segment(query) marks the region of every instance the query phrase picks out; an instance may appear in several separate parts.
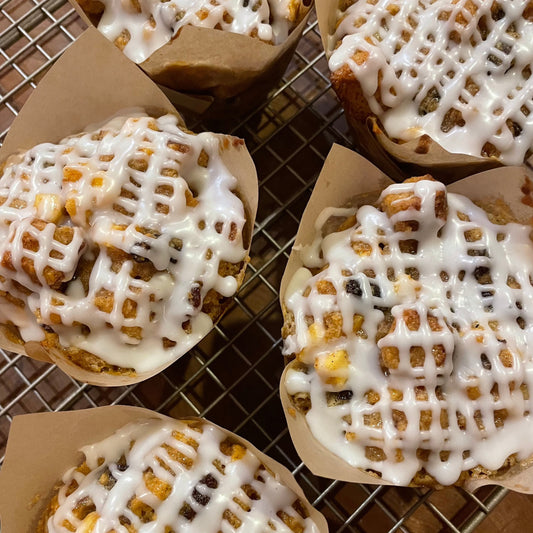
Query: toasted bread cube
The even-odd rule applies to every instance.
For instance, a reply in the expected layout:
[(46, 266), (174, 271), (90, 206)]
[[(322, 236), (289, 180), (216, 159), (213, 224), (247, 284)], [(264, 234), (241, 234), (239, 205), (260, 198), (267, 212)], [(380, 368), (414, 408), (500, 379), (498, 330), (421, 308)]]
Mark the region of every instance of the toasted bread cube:
[(41, 219), (55, 223), (58, 222), (63, 212), (63, 204), (59, 195), (53, 194), (36, 194), (34, 204), (35, 209), (36, 207), (36, 216)]

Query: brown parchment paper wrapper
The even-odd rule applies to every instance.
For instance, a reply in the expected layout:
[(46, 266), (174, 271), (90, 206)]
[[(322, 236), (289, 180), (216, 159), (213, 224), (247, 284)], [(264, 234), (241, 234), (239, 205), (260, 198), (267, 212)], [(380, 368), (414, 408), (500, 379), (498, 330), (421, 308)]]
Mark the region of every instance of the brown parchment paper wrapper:
[[(330, 207), (359, 206), (374, 202), (384, 188), (394, 182), (385, 174), (357, 153), (338, 145), (333, 145), (323, 167), (302, 218), (280, 287), (280, 300), (282, 308), (288, 285), (294, 274), (303, 265), (299, 252), (294, 248), (312, 243), (315, 236), (315, 221), (324, 208)], [(350, 465), (327, 449), (315, 439), (308, 426), (304, 416), (293, 407), (285, 387), (285, 375), (294, 363), (287, 364), (280, 383), (280, 395), (292, 440), (301, 459), (315, 475), (352, 482), (383, 485), (391, 484)], [(520, 188), (525, 185), (531, 189), (525, 167), (507, 167), (490, 170), (467, 178), (448, 186), (448, 191), (465, 195), (474, 201), (501, 198), (508, 204), (519, 221), (527, 224), (531, 223), (533, 208), (526, 205), (524, 201), (533, 206), (530, 196), (525, 197)], [(518, 466), (499, 478), (469, 480), (464, 485), (469, 491), (488, 484), (497, 484), (519, 492), (533, 493), (533, 468), (524, 470)]]
[[(153, 80), (172, 91), (168, 97), (179, 108), (218, 119), (241, 115), (254, 109), (263, 101), (285, 72), (304, 29), (312, 0), (306, 0), (307, 5), (302, 4), (302, 11), (303, 20), (293, 29), (285, 42), (275, 46), (264, 43), (258, 39), (225, 31), (189, 26), (182, 27), (176, 37), (157, 50), (147, 59), (139, 65)], [(82, 18), (88, 25), (97, 25), (99, 17), (88, 15), (76, 0), (68, 0)]]
[[(421, 143), (420, 138), (400, 144), (393, 141), (386, 135), (375, 116), (368, 110), (369, 117), (364, 121), (354, 115), (349, 103), (341, 101), (345, 109), (348, 123), (353, 131), (353, 136), (357, 150), (389, 175), (392, 179), (399, 181), (414, 175), (419, 175), (428, 172), (445, 183), (449, 183), (478, 172), (501, 166), (498, 160), (448, 152), (426, 135)], [(331, 37), (336, 24), (336, 12), (339, 0), (315, 0), (318, 23), (326, 56), (328, 60), (335, 47), (335, 43)]]
[[(0, 150), (0, 163), (13, 153), (24, 150), (43, 142), (57, 142), (69, 135), (85, 131), (88, 125), (102, 123), (114, 115), (134, 110), (143, 110), (150, 115), (157, 117), (167, 113), (177, 115), (184, 126), (182, 118), (161, 90), (112, 44), (108, 41), (94, 28), (89, 28), (70, 46), (42, 80), (30, 97), (11, 126), (8, 134)], [(21, 343), (10, 327), (0, 326), (0, 347), (42, 361), (54, 362), (66, 373), (78, 380), (100, 386), (121, 386), (145, 380), (161, 371), (175, 361), (171, 361), (149, 372), (139, 373), (134, 376), (93, 373), (74, 365), (58, 352), (44, 350), (38, 342)], [(258, 200), (258, 186), (255, 166), (243, 142), (233, 137), (220, 135), (221, 139), (236, 142), (227, 142), (221, 155), (230, 172), (237, 178), (239, 195), (244, 205), (247, 222), (244, 231), (244, 245), (249, 253)], [(243, 267), (240, 282), (244, 275)]]
[[(150, 410), (128, 406), (108, 406), (97, 408), (67, 412), (28, 414), (14, 417), (10, 430), (5, 459), (0, 475), (0, 516), (3, 533), (28, 533), (33, 531), (53, 492), (54, 487), (67, 470), (79, 464), (83, 454), (78, 450), (83, 446), (101, 441), (128, 423), (153, 418), (165, 420), (175, 420)], [(252, 444), (231, 432), (204, 419), (187, 416), (187, 420), (201, 420), (218, 428), (244, 446), (265, 465), (279, 476), (279, 480), (295, 492), (305, 505), (311, 517), (319, 527), (320, 533), (328, 533), (325, 517), (311, 506), (297, 482), (288, 469), (256, 448)]]

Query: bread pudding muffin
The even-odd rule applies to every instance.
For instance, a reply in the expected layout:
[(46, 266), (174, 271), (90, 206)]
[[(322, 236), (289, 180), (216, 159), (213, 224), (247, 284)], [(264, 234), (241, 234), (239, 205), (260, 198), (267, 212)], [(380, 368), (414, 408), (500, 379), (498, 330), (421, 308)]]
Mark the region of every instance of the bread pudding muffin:
[(83, 447), (84, 462), (65, 473), (38, 524), (37, 533), (117, 531), (141, 533), (146, 531), (166, 533), (173, 531), (194, 531), (204, 533), (226, 531), (305, 533), (317, 533), (321, 530), (310, 516), (310, 506), (282, 482), (279, 475), (268, 468), (240, 439), (204, 420), (169, 420), (151, 419), (133, 422), (121, 428), (105, 440)]
[[(384, 146), (394, 156), (403, 155), (403, 161), (423, 162), (423, 154), (433, 153), (428, 162), (458, 163), (450, 154), (461, 154), (510, 165), (519, 165), (530, 155), (533, 142), (533, 129), (531, 99), (533, 92), (533, 12), (529, 0), (513, 2), (499, 2), (495, 0), (465, 0), (409, 1), (379, 0), (372, 2), (350, 0), (337, 3), (335, 28), (331, 29), (329, 66), (333, 86), (346, 110), (349, 122), (360, 123), (372, 117), (374, 134), (390, 139)], [(409, 152), (402, 153), (402, 145), (409, 146)]]
[(196, 135), (181, 128), (176, 114), (154, 118), (142, 114), (114, 118), (99, 128), (65, 138), (57, 144), (43, 143), (23, 153), (11, 155), (0, 168), (0, 323), (9, 348), (24, 353), (27, 346), (38, 344), (50, 359), (73, 370), (75, 377), (95, 382), (98, 375), (121, 375), (137, 381), (174, 362), (209, 332), (242, 282), (251, 234), (247, 211), (239, 195), (237, 180), (223, 162), (224, 151), (246, 151), (240, 139), (209, 133)]
[(315, 442), (308, 445), (334, 454), (340, 464), (361, 469), (386, 482), (402, 485), (440, 486), (463, 483), (474, 478), (500, 476), (516, 465), (527, 466), (533, 453), (530, 392), (533, 388), (529, 345), (533, 320), (533, 249), (530, 226), (519, 224), (506, 203), (497, 198), (480, 206), (461, 195), (450, 193), (443, 184), (424, 176), (386, 187), (375, 205), (363, 205), (349, 216), (342, 210), (343, 222), (320, 232), (313, 244), (300, 250), (304, 266), (293, 275), (282, 298), (284, 314), (284, 354), (291, 360), (282, 384), (294, 409), (303, 416)]

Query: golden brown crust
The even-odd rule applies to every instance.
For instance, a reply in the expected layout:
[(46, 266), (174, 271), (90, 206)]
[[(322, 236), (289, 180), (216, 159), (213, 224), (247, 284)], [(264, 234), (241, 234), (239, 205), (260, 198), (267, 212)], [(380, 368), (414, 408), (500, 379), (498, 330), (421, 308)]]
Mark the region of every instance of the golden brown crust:
[(111, 365), (96, 355), (84, 350), (74, 347), (65, 347), (60, 344), (58, 334), (45, 332), (45, 338), (40, 344), (51, 354), (56, 354), (70, 362), (74, 365), (87, 371), (96, 374), (104, 374), (128, 376), (135, 376), (135, 372), (133, 368), (124, 368), (115, 365)]
[[(489, 142), (485, 143), (481, 152), (477, 156), (449, 152), (427, 134), (422, 134), (417, 138), (407, 141), (390, 136), (385, 130), (376, 113), (372, 111), (364, 94), (360, 83), (349, 66), (345, 64), (330, 74), (330, 81), (345, 112), (348, 123), (353, 131), (354, 142), (362, 154), (384, 170), (394, 179), (398, 181), (421, 170), (430, 169), (433, 174), (445, 182), (451, 182), (472, 174), (500, 166), (500, 152)], [(455, 126), (464, 126), (464, 120), (460, 112), (453, 108), (443, 117), (442, 132), (448, 132)], [(423, 115), (433, 108), (437, 100), (432, 92), (437, 90), (432, 87), (421, 103), (420, 111)], [(380, 70), (377, 77), (377, 89), (372, 96), (384, 112), (390, 109), (382, 102), (381, 89), (382, 74)], [(368, 59), (368, 52), (358, 50), (351, 59), (360, 65)], [(351, 0), (339, 2), (341, 10), (355, 2)], [(474, 91), (472, 79), (468, 79), (465, 89)]]
[[(134, 368), (126, 368), (109, 364), (100, 357), (88, 351), (74, 347), (66, 347), (61, 344), (58, 336), (49, 325), (45, 327), (45, 338), (40, 344), (48, 352), (66, 360), (78, 367), (95, 374), (105, 374), (127, 376), (136, 376)], [(212, 288), (204, 297), (201, 310), (209, 316), (215, 324), (231, 304), (232, 299), (223, 296)], [(219, 271), (223, 276), (234, 276), (239, 288), (242, 284), (249, 257), (237, 264), (222, 261)], [(0, 324), (3, 328), (2, 331), (9, 341), (19, 345), (23, 348), (25, 344), (17, 327), (9, 324)], [(97, 306), (103, 310), (112, 305), (113, 294), (109, 292), (98, 296)], [(175, 346), (175, 342), (162, 339), (166, 349)], [(187, 331), (187, 323), (180, 325)], [(131, 332), (132, 337), (138, 332)]]
[(36, 533), (48, 533), (47, 523), (49, 519), (55, 512), (59, 506), (58, 497), (58, 492), (61, 486), (62, 485), (58, 485), (54, 490), (54, 494), (49, 502), (42, 515), (41, 515), (37, 524)]
[[(22, 233), (20, 240), (23, 250), (28, 252), (19, 265), (15, 265), (9, 249), (0, 255), (0, 263), (7, 273), (14, 272), (18, 280), (1, 277), (8, 290), (0, 291), (0, 301), (6, 317), (11, 313), (34, 313), (31, 318), (41, 325), (45, 338), (39, 343), (42, 348), (38, 358), (44, 360), (64, 361), (93, 374), (107, 374), (120, 376), (135, 377), (136, 373), (133, 368), (110, 364), (94, 353), (60, 343), (60, 328), (72, 327), (85, 336), (91, 332), (87, 326), (78, 322), (63, 324), (60, 313), (51, 311), (44, 325), (40, 308), (30, 311), (24, 301), (32, 292), (30, 282), (39, 286), (47, 286), (55, 291), (48, 305), (57, 310), (65, 303), (61, 300), (62, 294), (69, 294), (71, 282), (88, 297), (90, 281), (96, 259), (104, 248), (110, 260), (110, 269), (115, 273), (120, 271), (127, 262), (131, 267), (131, 277), (148, 282), (159, 272), (150, 259), (130, 253), (107, 244), (89, 250), (89, 245), (82, 251), (91, 252), (80, 256), (75, 272), (68, 275), (47, 265), (42, 272), (38, 273), (32, 258), (42, 245), (37, 238), (26, 231)], [(67, 200), (65, 207), (59, 204), (57, 217), (54, 210), (54, 223), (37, 218), (30, 221), (30, 226), (40, 232), (53, 230), (53, 240), (63, 246), (68, 246), (72, 243), (76, 229), (69, 225), (69, 218), (77, 214), (68, 210), (72, 207)], [(213, 289), (208, 291), (203, 300), (198, 283), (192, 280), (188, 298), (196, 311), (206, 313), (214, 324), (218, 321), (231, 302), (232, 298), (224, 297)], [(10, 323), (0, 323), (0, 340), (5, 349), (35, 357), (34, 345), (38, 342), (25, 343), (18, 328)], [(236, 263), (220, 260), (218, 272), (221, 277), (235, 277), (237, 289), (241, 286), (249, 258)], [(101, 288), (95, 295), (92, 303), (100, 312), (112, 314), (116, 301), (113, 290)], [(137, 301), (126, 297), (121, 308), (124, 319), (137, 318)], [(243, 248), (249, 248), (252, 229), (249, 219), (251, 212), (244, 206), (245, 223), (242, 234)], [(119, 332), (140, 341), (143, 337), (143, 328), (122, 326)], [(221, 149), (243, 145), (243, 141), (232, 137), (220, 137)], [(191, 189), (185, 188), (186, 206), (194, 207), (199, 203)], [(240, 238), (237, 224), (232, 222), (227, 239), (232, 242), (238, 242)], [(172, 187), (161, 185), (154, 191), (171, 199), (174, 192)], [(149, 238), (158, 238), (153, 229), (136, 226), (136, 231)], [(199, 166), (206, 167), (209, 161), (209, 155), (202, 149), (197, 162)], [(141, 159), (131, 159), (129, 166), (143, 172), (141, 165), (147, 162)], [(164, 349), (173, 349), (177, 342), (164, 337), (161, 341)], [(179, 251), (183, 245), (181, 239), (170, 240), (169, 246)], [(190, 323), (186, 322), (174, 326), (191, 334)], [(50, 195), (36, 194), (36, 202), (46, 200), (50, 206)], [(172, 149), (181, 152), (188, 151), (190, 146), (176, 144)], [(69, 174), (71, 167), (65, 167), (64, 180), (80, 178)], [(51, 248), (50, 257), (61, 260), (56, 249)], [(245, 204), (238, 189), (231, 192)], [(103, 135), (101, 130), (93, 136), (99, 141)], [(206, 259), (210, 259), (215, 251), (207, 250)], [(126, 225), (115, 225), (113, 229), (124, 230)], [(22, 272), (26, 277), (28, 287), (23, 285)], [(128, 191), (123, 189), (120, 194), (125, 196)]]

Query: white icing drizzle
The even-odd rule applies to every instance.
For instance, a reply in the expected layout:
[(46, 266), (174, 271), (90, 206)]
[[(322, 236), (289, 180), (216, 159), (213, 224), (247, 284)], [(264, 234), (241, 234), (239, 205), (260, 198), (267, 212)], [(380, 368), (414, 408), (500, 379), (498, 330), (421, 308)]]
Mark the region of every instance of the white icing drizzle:
[(222, 30), (254, 37), (266, 42), (277, 44), (284, 42), (297, 21), (298, 5), (295, 0), (109, 0), (102, 0), (105, 10), (99, 23), (98, 28), (110, 41), (126, 43), (123, 49), (124, 53), (137, 64), (147, 59), (153, 52), (171, 40), (179, 31), (185, 25)]
[[(533, 144), (533, 79), (530, 75), (533, 62), (533, 14), (528, 0), (516, 0), (498, 3), (491, 0), (460, 0), (452, 3), (447, 0), (380, 0), (373, 2), (356, 0), (346, 11), (337, 13), (338, 25), (332, 39), (334, 44), (342, 41), (330, 57), (329, 65), (332, 73), (347, 64), (360, 84), (371, 109), (380, 119), (389, 137), (407, 141), (427, 134), (449, 152), (479, 156), (486, 155), (485, 146), (488, 142), (500, 152), (499, 159), (506, 164), (521, 164)], [(440, 128), (452, 108), (463, 124), (450, 128)], [(423, 105), (425, 97), (434, 90), (438, 95), (433, 99), (431, 111)], [(360, 52), (358, 63), (353, 57)]]
[[(299, 523), (305, 533), (319, 532), (316, 524), (309, 518), (302, 518), (291, 505), (298, 499), (294, 492), (280, 482), (278, 476), (263, 468), (259, 459), (248, 450), (241, 447), (236, 457), (221, 452), (221, 444), (229, 435), (208, 423), (192, 426), (180, 421), (171, 422), (155, 420), (127, 424), (106, 440), (82, 448), (89, 471), (73, 468), (64, 474), (58, 496), (58, 508), (47, 521), (48, 533), (76, 532), (81, 533), (126, 533), (133, 530), (139, 533), (165, 533), (169, 531), (212, 533), (235, 531), (226, 517), (229, 510), (241, 523), (238, 529), (250, 533), (260, 533), (272, 529), (285, 533), (290, 533), (291, 529), (282, 520), (284, 513)], [(151, 507), (154, 513), (152, 520), (141, 520), (128, 504), (131, 500)], [(80, 519), (74, 510), (81, 501), (86, 507), (91, 501), (95, 508), (90, 514)], [(147, 474), (158, 479), (155, 492), (146, 480)], [(69, 487), (74, 480), (78, 487), (68, 495)], [(236, 500), (250, 509), (245, 511)], [(75, 529), (66, 528), (66, 522), (70, 523)]]
[[(44, 337), (37, 324), (47, 325), (57, 333), (63, 346), (73, 346), (94, 353), (108, 363), (140, 372), (156, 368), (186, 352), (212, 328), (212, 320), (201, 307), (210, 290), (229, 298), (237, 291), (237, 278), (218, 272), (222, 261), (238, 265), (246, 256), (242, 239), (245, 216), (243, 204), (234, 193), (237, 183), (220, 158), (221, 139), (233, 141), (210, 133), (190, 134), (179, 129), (176, 116), (168, 115), (156, 119), (145, 116), (115, 118), (99, 130), (66, 138), (58, 144), (42, 144), (8, 160), (0, 180), (0, 289), (21, 300), (25, 306), (14, 314), (12, 305), (3, 299), (0, 308), (0, 320), (13, 322), (19, 328), (24, 341), (40, 341)], [(74, 275), (78, 268), (90, 274), (87, 292), (81, 280)], [(209, 163), (197, 163), (207, 155)]]
[[(447, 193), (448, 218), (436, 216), (435, 199), (446, 191), (440, 182), (424, 181), (391, 185), (382, 194), (380, 202), (394, 198), (388, 195), (403, 193), (419, 199), (420, 208), (411, 207), (394, 213), (367, 205), (358, 209), (356, 226), (320, 239), (320, 245), (312, 247), (311, 263), (317, 263), (322, 252), (322, 271), (313, 276), (298, 271), (283, 303), (294, 315), (295, 331), (285, 339), (284, 354), (296, 354), (304, 369), (290, 369), (285, 382), (289, 395), (308, 394), (312, 403), (306, 418), (314, 437), (350, 465), (380, 472), (385, 480), (407, 485), (422, 467), (442, 485), (453, 484), (464, 471), (480, 465), (491, 470), (499, 469), (513, 453), (522, 461), (533, 454), (533, 427), (530, 395), (533, 390), (533, 247), (529, 237), (530, 227), (517, 224), (495, 225), (489, 221), (485, 212), (463, 196)], [(328, 316), (342, 316), (342, 331), (326, 337)], [(388, 308), (394, 319), (376, 343), (376, 334)], [(402, 251), (402, 240), (418, 240), (417, 253)], [(414, 232), (394, 225), (414, 220)], [(380, 448), (385, 456), (368, 453), (367, 446)], [(364, 318), (353, 332), (356, 314)], [(335, 291), (318, 289), (326, 281)], [(328, 405), (328, 393), (338, 399)]]

